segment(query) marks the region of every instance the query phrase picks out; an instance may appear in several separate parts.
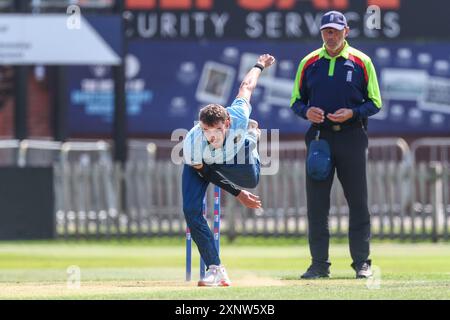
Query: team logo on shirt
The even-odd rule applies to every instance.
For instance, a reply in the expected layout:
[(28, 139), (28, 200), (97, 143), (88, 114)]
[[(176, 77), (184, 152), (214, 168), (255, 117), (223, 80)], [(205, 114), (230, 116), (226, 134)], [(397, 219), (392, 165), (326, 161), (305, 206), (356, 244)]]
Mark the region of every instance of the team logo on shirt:
[(344, 63), (344, 66), (351, 67), (348, 69), (352, 69), (347, 71), (346, 80), (348, 82), (352, 82), (352, 77), (353, 71), (355, 67), (353, 62), (349, 59)]
[(353, 71), (348, 71), (347, 74), (346, 81), (348, 82), (352, 82), (352, 75)]

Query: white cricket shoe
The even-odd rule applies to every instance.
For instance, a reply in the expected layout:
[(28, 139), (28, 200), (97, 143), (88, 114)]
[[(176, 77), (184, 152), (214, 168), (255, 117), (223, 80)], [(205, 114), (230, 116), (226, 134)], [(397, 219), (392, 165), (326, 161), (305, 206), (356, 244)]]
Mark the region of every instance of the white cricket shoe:
[(202, 279), (198, 282), (198, 286), (203, 287), (203, 286), (208, 287), (227, 287), (231, 285), (231, 282), (223, 265), (218, 266), (216, 265), (211, 265), (207, 271), (203, 279)]

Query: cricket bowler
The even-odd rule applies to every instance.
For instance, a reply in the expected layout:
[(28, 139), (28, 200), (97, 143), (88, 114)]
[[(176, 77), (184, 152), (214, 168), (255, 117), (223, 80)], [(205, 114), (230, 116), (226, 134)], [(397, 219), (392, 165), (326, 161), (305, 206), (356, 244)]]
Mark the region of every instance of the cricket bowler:
[(198, 282), (198, 286), (216, 287), (221, 286), (230, 286), (231, 282), (216, 250), (213, 235), (202, 213), (202, 203), (209, 183), (213, 183), (234, 196), (246, 207), (254, 209), (261, 208), (261, 202), (258, 196), (241, 188), (255, 188), (259, 182), (260, 170), (260, 164), (257, 146), (260, 133), (257, 122), (249, 118), (252, 110), (250, 102), (252, 93), (263, 70), (274, 64), (275, 58), (267, 53), (257, 59), (256, 63), (246, 75), (241, 84), (237, 96), (230, 106), (226, 108), (217, 104), (210, 104), (202, 108), (199, 113), (199, 121), (187, 134), (183, 143), (183, 151), (184, 165), (182, 177), (183, 212), (192, 237), (207, 268), (204, 278)]

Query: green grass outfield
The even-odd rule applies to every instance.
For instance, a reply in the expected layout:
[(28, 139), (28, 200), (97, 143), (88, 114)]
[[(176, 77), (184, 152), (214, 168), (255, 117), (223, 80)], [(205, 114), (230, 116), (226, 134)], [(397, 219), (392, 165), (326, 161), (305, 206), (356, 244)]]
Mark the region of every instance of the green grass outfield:
[[(372, 247), (373, 264), (381, 271), (378, 290), (376, 281), (356, 280), (350, 266), (351, 262), (347, 243), (335, 243), (331, 244), (332, 279), (310, 281), (298, 280), (299, 276), (309, 265), (309, 250), (304, 240), (273, 240), (243, 239), (233, 243), (223, 242), (221, 248), (223, 260), (234, 286), (227, 288), (198, 288), (195, 281), (188, 283), (184, 281), (185, 246), (182, 239), (151, 239), (153, 240), (111, 241), (0, 242), (0, 299), (241, 299), (283, 299), (450, 299), (450, 243), (425, 243), (373, 242)], [(67, 283), (67, 267), (77, 265), (81, 271), (80, 288), (68, 288)], [(198, 280), (198, 253), (194, 246), (193, 280)]]

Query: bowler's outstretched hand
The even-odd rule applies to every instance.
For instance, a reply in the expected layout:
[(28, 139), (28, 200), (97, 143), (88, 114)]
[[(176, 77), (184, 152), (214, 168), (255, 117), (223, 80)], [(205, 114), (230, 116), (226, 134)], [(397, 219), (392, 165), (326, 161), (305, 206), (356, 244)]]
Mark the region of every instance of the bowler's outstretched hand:
[(262, 54), (258, 59), (257, 63), (263, 65), (265, 69), (266, 68), (269, 67), (274, 64), (276, 60), (272, 55), (268, 54)]
[(257, 196), (245, 190), (241, 190), (241, 191), (237, 197), (238, 201), (242, 203), (245, 206), (252, 209), (257, 209), (262, 207), (262, 204), (259, 198), (259, 196)]

